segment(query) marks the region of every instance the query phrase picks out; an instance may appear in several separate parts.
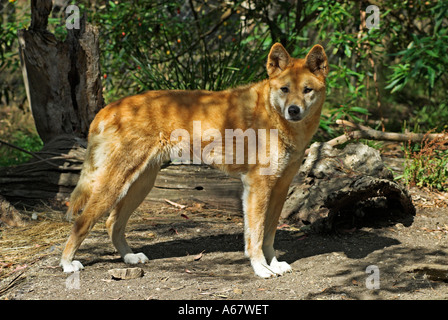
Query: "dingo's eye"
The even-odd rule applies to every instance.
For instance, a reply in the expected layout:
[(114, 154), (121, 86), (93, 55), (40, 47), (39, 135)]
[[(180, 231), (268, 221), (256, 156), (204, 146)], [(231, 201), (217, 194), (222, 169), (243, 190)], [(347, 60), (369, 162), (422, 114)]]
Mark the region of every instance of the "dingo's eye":
[(283, 93), (288, 93), (290, 91), (288, 87), (285, 86), (280, 88)]
[(313, 89), (308, 87), (305, 87), (303, 92), (306, 94), (311, 92)]

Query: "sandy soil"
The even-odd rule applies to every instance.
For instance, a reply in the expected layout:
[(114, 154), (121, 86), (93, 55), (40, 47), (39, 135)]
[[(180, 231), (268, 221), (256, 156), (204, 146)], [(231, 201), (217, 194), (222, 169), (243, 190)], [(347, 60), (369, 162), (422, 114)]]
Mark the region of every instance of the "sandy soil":
[[(179, 209), (167, 203), (145, 202), (132, 217), (128, 227), (127, 237), (135, 252), (144, 252), (150, 259), (149, 263), (137, 266), (144, 270), (143, 277), (127, 280), (113, 280), (108, 273), (110, 269), (127, 267), (115, 251), (108, 237), (103, 221), (97, 225), (81, 247), (76, 258), (84, 264), (85, 268), (81, 273), (65, 275), (57, 264), (71, 225), (56, 219), (49, 221), (39, 213), (37, 222), (32, 223), (27, 230), (44, 222), (58, 230), (58, 236), (44, 241), (45, 235), (28, 236), (29, 243), (21, 244), (16, 242), (15, 247), (4, 248), (0, 262), (0, 299), (40, 300), (45, 299), (96, 299), (109, 300), (120, 299), (157, 300), (186, 299), (247, 300), (347, 299), (448, 299), (448, 278), (436, 279), (418, 270), (418, 265), (425, 264), (446, 270), (448, 259), (448, 202), (418, 190), (412, 190), (417, 212), (414, 222), (409, 228), (398, 223), (382, 228), (365, 227), (360, 229), (342, 231), (337, 234), (315, 234), (284, 225), (277, 230), (276, 247), (279, 258), (291, 264), (293, 272), (276, 278), (260, 279), (254, 275), (249, 262), (243, 253), (243, 221), (240, 214), (211, 209), (196, 203), (187, 204), (187, 208)], [(4, 242), (18, 232), (17, 228), (2, 228), (0, 235)], [(42, 249), (19, 259), (20, 249), (32, 246)]]

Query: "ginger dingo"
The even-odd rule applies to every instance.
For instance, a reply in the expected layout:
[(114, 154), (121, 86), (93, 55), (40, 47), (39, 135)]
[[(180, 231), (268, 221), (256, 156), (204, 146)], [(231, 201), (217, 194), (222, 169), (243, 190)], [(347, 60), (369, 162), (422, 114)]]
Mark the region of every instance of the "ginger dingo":
[[(148, 259), (144, 253), (133, 253), (125, 239), (125, 228), (130, 215), (140, 204), (151, 190), (161, 165), (165, 161), (178, 157), (188, 161), (191, 153), (194, 162), (202, 161), (215, 166), (230, 174), (240, 175), (244, 189), (242, 197), (244, 214), (245, 250), (256, 275), (266, 278), (291, 271), (289, 263), (277, 261), (273, 245), (278, 220), (291, 182), (299, 168), (306, 148), (318, 127), (326, 90), (325, 81), (329, 71), (326, 54), (320, 45), (315, 45), (303, 60), (292, 58), (280, 43), (272, 45), (267, 62), (268, 79), (258, 83), (220, 92), (200, 91), (152, 91), (124, 98), (108, 105), (99, 112), (90, 126), (86, 156), (80, 179), (71, 197), (67, 216), (83, 211), (76, 220), (62, 255), (61, 262), (64, 272), (73, 272), (83, 268), (81, 262), (72, 260), (76, 251), (99, 218), (110, 212), (106, 226), (112, 242), (126, 264), (146, 263)], [(254, 143), (257, 148), (251, 148)]]

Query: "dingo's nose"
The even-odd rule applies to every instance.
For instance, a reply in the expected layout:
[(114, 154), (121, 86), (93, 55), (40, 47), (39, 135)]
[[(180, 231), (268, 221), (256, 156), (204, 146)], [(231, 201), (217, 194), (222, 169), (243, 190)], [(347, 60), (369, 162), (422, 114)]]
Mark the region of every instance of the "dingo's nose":
[(296, 120), (296, 121), (301, 119), (301, 114), (300, 116), (301, 111), (300, 107), (299, 107), (296, 105), (292, 105), (288, 107), (288, 114), (291, 120)]

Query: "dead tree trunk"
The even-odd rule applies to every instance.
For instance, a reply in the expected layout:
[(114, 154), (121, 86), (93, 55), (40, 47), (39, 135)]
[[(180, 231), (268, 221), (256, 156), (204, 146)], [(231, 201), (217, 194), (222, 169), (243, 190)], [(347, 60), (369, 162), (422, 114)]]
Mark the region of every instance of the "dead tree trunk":
[(57, 40), (56, 36), (47, 30), (48, 17), (52, 9), (52, 0), (31, 0), (31, 23), (29, 29), (18, 30), (19, 50), (23, 75), (28, 99), (38, 133), (44, 143), (44, 149), (36, 155), (34, 159), (27, 164), (0, 170), (0, 193), (6, 198), (17, 200), (43, 200), (60, 198), (70, 193), (78, 179), (90, 124), (99, 110), (104, 106), (99, 58), (99, 30), (85, 22), (85, 16), (79, 17), (79, 28), (68, 29), (66, 41)]
[(38, 132), (43, 142), (47, 143), (61, 134), (73, 135), (85, 139), (88, 133), (89, 126), (95, 115), (104, 105), (102, 94), (101, 75), (99, 61), (99, 50), (98, 29), (85, 23), (85, 17), (80, 18), (79, 29), (68, 29), (67, 39), (62, 42), (47, 30), (48, 17), (52, 8), (52, 0), (31, 0), (32, 21), (29, 29), (18, 30), (19, 48), (23, 75), (28, 98)]

